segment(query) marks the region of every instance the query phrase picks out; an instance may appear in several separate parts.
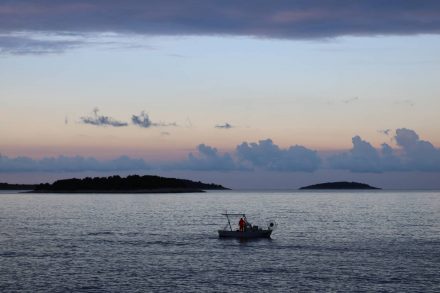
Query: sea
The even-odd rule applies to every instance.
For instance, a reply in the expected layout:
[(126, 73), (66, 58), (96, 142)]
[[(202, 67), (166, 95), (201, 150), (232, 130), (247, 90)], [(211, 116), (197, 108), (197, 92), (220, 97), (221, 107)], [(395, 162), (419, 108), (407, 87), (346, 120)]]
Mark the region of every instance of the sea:
[[(440, 292), (440, 191), (211, 191), (206, 193), (154, 194), (32, 194), (0, 192), (0, 292)], [(277, 228), (270, 239), (243, 241), (232, 239), (219, 239), (217, 230), (223, 228), (227, 222), (222, 213), (245, 213), (251, 223), (265, 228), (272, 221), (276, 222)], [(231, 221), (237, 227), (238, 218)]]

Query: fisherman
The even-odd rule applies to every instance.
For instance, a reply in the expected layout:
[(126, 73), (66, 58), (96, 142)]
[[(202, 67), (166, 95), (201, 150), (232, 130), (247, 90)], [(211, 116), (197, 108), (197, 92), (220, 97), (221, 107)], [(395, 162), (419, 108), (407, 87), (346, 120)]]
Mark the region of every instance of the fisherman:
[(242, 218), (240, 218), (239, 223), (239, 227), (241, 232), (244, 232), (245, 227), (246, 223), (244, 219)]

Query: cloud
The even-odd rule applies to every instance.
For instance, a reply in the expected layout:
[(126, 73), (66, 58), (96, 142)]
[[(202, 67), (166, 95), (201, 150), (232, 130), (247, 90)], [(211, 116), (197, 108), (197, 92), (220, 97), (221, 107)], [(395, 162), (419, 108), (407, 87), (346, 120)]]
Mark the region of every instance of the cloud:
[(387, 136), (389, 136), (389, 135), (391, 131), (391, 129), (381, 129), (376, 131), (378, 131), (378, 132)]
[(85, 124), (88, 124), (98, 126), (102, 126), (107, 127), (105, 126), (119, 127), (123, 127), (128, 126), (128, 123), (119, 121), (111, 117), (100, 115), (98, 114), (99, 110), (100, 109), (96, 108), (93, 111), (93, 115), (91, 116), (80, 117), (80, 121)]
[(351, 151), (332, 156), (328, 160), (329, 166), (334, 169), (342, 169), (354, 172), (366, 172), (377, 173), (389, 171), (417, 171), (436, 172), (440, 171), (440, 149), (436, 148), (429, 142), (421, 140), (416, 132), (412, 130), (404, 128), (396, 129), (394, 139), (399, 147), (397, 151), (387, 144), (382, 144), (380, 150), (376, 149), (369, 143), (356, 136), (352, 139), (353, 146)]
[(132, 115), (132, 119), (131, 119), (133, 124), (138, 126), (142, 128), (158, 127), (162, 127), (177, 126), (176, 122), (170, 123), (161, 122), (157, 123), (153, 123), (150, 119), (147, 113), (144, 112), (146, 111), (142, 111), (140, 115)]
[(228, 171), (255, 171), (259, 170), (289, 172), (312, 172), (319, 169), (336, 170), (343, 170), (358, 173), (409, 172), (440, 172), (440, 149), (433, 146), (430, 142), (422, 140), (415, 131), (401, 127), (395, 131), (394, 140), (397, 145), (396, 149), (385, 143), (378, 148), (373, 147), (370, 143), (357, 136), (352, 137), (353, 146), (350, 150), (329, 157), (325, 160), (321, 159), (318, 152), (299, 145), (282, 148), (275, 144), (271, 139), (261, 140), (257, 142), (244, 142), (236, 146), (233, 152), (220, 153), (217, 148), (203, 144), (198, 145), (195, 152), (190, 152), (185, 160), (172, 162), (158, 162), (153, 167), (141, 159), (137, 159), (124, 156), (113, 160), (101, 161), (94, 158), (60, 156), (35, 160), (28, 157), (21, 157), (11, 158), (4, 156), (0, 156), (0, 172), (81, 171), (114, 171), (147, 170), (151, 169), (160, 170)]
[(148, 114), (146, 114), (143, 110), (140, 115), (132, 115), (132, 119), (131, 119), (133, 124), (143, 128), (148, 128), (152, 126), (152, 123), (150, 119), (149, 118)]
[(400, 100), (395, 102), (396, 105), (407, 106), (413, 107), (415, 106), (415, 102), (409, 99), (405, 99), (407, 100)]
[[(144, 35), (212, 35), (251, 36), (269, 38), (304, 39), (315, 38), (329, 38), (341, 36), (438, 34), (440, 30), (440, 2), (436, 0), (428, 0), (384, 1), (380, 0), (360, 1), (314, 0), (284, 1), (268, 2), (263, 0), (245, 1), (227, 1), (207, 0), (203, 1), (159, 0), (126, 0), (90, 1), (86, 0), (68, 1), (40, 0), (0, 1), (0, 33), (27, 32), (46, 32), (58, 34), (75, 33), (83, 34), (108, 32)], [(63, 45), (53, 43), (54, 49)]]
[(57, 54), (62, 53), (68, 50), (83, 48), (89, 46), (93, 46), (108, 50), (119, 49), (121, 48), (126, 49), (154, 50), (155, 48), (145, 43), (145, 38), (133, 38), (133, 34), (123, 34), (103, 32), (85, 33), (87, 32), (45, 31), (19, 31), (5, 32), (0, 29), (0, 54), (19, 55), (30, 55)]
[[(128, 122), (119, 121), (111, 117), (100, 115), (98, 114), (99, 110), (98, 108), (94, 108), (92, 116), (86, 116), (80, 117), (80, 121), (85, 124), (89, 124), (97, 126), (104, 126), (123, 127), (128, 126)], [(158, 127), (162, 127), (177, 126), (177, 123), (170, 123), (160, 122), (156, 123), (152, 122), (147, 113), (146, 114), (143, 110), (140, 115), (132, 115), (131, 121), (133, 125), (136, 125), (142, 128)]]
[(405, 149), (414, 149), (419, 141), (419, 137), (417, 133), (414, 131), (409, 129), (403, 128), (401, 129), (397, 129), (395, 139), (397, 144)]
[(229, 171), (243, 169), (238, 166), (229, 153), (220, 154), (216, 148), (211, 147), (204, 144), (197, 145), (197, 154), (190, 153), (185, 161), (179, 163), (173, 166), (173, 168), (180, 169), (198, 170), (209, 171)]
[(341, 103), (348, 104), (358, 101), (360, 99), (357, 97), (354, 97), (352, 98), (347, 99), (341, 101), (343, 102)]
[(215, 124), (215, 128), (222, 129), (230, 129), (234, 127), (235, 126), (233, 126), (230, 124), (226, 122), (224, 124), (216, 125)]
[(314, 171), (319, 167), (321, 160), (316, 152), (301, 146), (292, 146), (286, 149), (281, 149), (269, 139), (263, 140), (258, 143), (250, 143), (244, 142), (236, 147), (235, 152), (220, 154), (216, 148), (202, 144), (198, 145), (196, 154), (190, 153), (186, 160), (167, 166), (168, 169), (182, 169), (211, 171), (250, 171), (256, 169), (275, 171), (297, 172), (302, 171), (309, 172)]
[(66, 50), (76, 48), (82, 45), (84, 42), (77, 40), (58, 40), (36, 39), (32, 37), (20, 36), (12, 36), (8, 35), (4, 36), (0, 35), (0, 54), (11, 54), (18, 55), (33, 54), (37, 55), (46, 54), (55, 54), (62, 53)]
[(436, 148), (428, 141), (420, 140), (418, 134), (414, 131), (406, 128), (396, 129), (395, 142), (401, 147), (403, 151), (402, 162), (403, 167), (407, 169), (422, 171), (440, 171), (440, 149)]
[(237, 146), (236, 153), (239, 160), (254, 167), (275, 171), (291, 171), (295, 172), (300, 171), (311, 172), (317, 170), (321, 164), (321, 160), (317, 152), (298, 145), (292, 146), (286, 149), (281, 149), (269, 139), (261, 140), (257, 143), (249, 143), (245, 142)]
[(149, 170), (150, 166), (142, 159), (138, 159), (130, 158), (126, 156), (122, 156), (113, 160), (101, 161), (91, 157), (83, 157), (79, 156), (71, 157), (64, 156), (54, 157), (49, 157), (37, 160), (27, 157), (21, 157), (11, 158), (0, 155), (0, 172), (70, 172), (93, 171), (118, 171), (141, 170)]
[[(337, 169), (347, 169), (354, 172), (382, 172), (380, 154), (371, 144), (366, 141), (362, 140), (360, 136), (356, 136), (352, 138), (353, 148), (348, 152), (336, 155), (329, 158), (329, 162), (331, 167)], [(386, 144), (385, 147), (387, 151), (391, 150)]]

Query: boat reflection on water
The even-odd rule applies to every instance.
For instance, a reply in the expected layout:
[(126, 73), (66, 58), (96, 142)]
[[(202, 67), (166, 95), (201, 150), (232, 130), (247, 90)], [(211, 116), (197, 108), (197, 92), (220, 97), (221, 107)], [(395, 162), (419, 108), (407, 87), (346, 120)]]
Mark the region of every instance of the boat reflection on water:
[[(222, 215), (226, 217), (228, 221), (226, 225), (222, 230), (218, 230), (219, 238), (233, 238), (242, 240), (245, 239), (250, 239), (269, 238), (274, 230), (275, 230), (277, 226), (275, 222), (271, 221), (266, 229), (260, 227), (256, 225), (252, 225), (247, 219), (245, 213), (223, 213)], [(244, 220), (244, 224), (242, 228), (238, 229), (233, 229), (231, 223), (231, 217), (240, 217)]]

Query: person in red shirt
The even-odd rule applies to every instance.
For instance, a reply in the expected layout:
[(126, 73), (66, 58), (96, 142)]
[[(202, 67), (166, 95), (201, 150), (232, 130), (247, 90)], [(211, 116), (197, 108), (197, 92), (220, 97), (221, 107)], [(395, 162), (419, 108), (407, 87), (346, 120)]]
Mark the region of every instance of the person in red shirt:
[(239, 227), (241, 232), (243, 232), (245, 227), (245, 220), (242, 218), (240, 218), (239, 223)]

